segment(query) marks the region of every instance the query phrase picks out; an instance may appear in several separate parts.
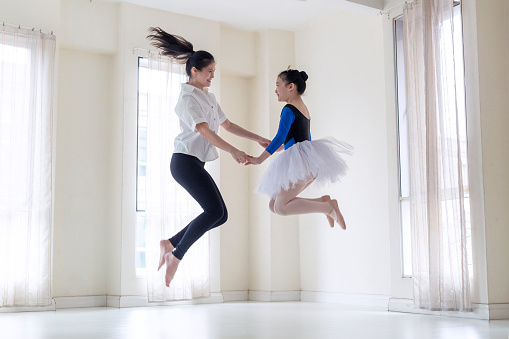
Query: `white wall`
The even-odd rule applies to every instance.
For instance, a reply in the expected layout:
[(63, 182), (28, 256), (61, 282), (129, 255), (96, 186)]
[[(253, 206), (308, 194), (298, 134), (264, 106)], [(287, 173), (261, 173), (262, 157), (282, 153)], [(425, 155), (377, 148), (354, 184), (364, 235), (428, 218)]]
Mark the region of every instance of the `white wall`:
[[(228, 209), (229, 219), (220, 229), (220, 248), (221, 260), (220, 267), (221, 291), (247, 291), (249, 287), (249, 220), (248, 216), (250, 208), (249, 203), (251, 193), (247, 184), (249, 177), (249, 168), (237, 164), (228, 154), (223, 152), (220, 162), (221, 191)], [(223, 93), (220, 103), (229, 120), (249, 130), (249, 122), (252, 111), (252, 82), (250, 78), (256, 74), (256, 34), (227, 27), (221, 26), (220, 32), (221, 46), (221, 59), (216, 59), (217, 63), (216, 67), (221, 70), (221, 93)], [(220, 135), (228, 142), (249, 154), (250, 148), (254, 142), (234, 136), (220, 129)]]
[(61, 42), (61, 46), (68, 49), (81, 50), (101, 54), (109, 54), (113, 55), (117, 53), (118, 45), (118, 5), (112, 2), (98, 1), (87, 1), (61, 0), (61, 33), (58, 38)]
[(221, 58), (216, 60), (218, 64), (217, 65), (223, 73), (233, 75), (237, 77), (248, 78), (254, 77), (257, 72), (257, 56), (256, 33), (244, 31), (223, 26), (221, 26), (220, 34), (221, 44)]
[(388, 206), (387, 138), (385, 102), (384, 55), (381, 17), (360, 15), (341, 11), (334, 12), (310, 24), (296, 32), (296, 67), (306, 71), (309, 76), (307, 93), (304, 99), (311, 113), (311, 131), (314, 139), (326, 136), (331, 136), (349, 143), (355, 147), (354, 156), (347, 158), (350, 169), (348, 176), (341, 183), (322, 190), (310, 190), (307, 196), (319, 196), (326, 193), (337, 199), (347, 224), (347, 231), (343, 231), (338, 227), (330, 229), (323, 215), (305, 215), (300, 218), (301, 268), (301, 282), (303, 291), (336, 292), (390, 295), (390, 252)]
[(0, 16), (2, 21), (10, 24), (33, 28), (32, 27), (40, 28), (44, 32), (49, 33), (53, 30), (55, 34), (59, 34), (60, 20), (60, 0), (41, 0), (37, 1), (29, 0), (4, 0), (0, 2)]
[[(271, 291), (293, 291), (300, 290), (301, 286), (300, 278), (299, 223), (299, 216), (280, 216), (270, 212), (270, 243), (269, 252), (271, 256), (270, 260), (271, 272)], [(282, 71), (287, 69), (289, 65), (295, 65), (295, 33), (293, 32), (271, 29), (264, 33), (267, 35), (268, 52), (267, 63), (268, 83), (265, 84), (268, 98), (268, 110), (260, 118), (269, 120), (269, 134), (268, 138), (271, 139), (276, 135), (279, 125), (281, 111), (285, 104), (278, 102), (275, 92), (275, 85), (278, 74)], [(268, 197), (264, 197), (264, 210), (267, 211), (269, 201)], [(279, 154), (270, 156), (273, 158)]]
[(106, 237), (109, 209), (108, 181), (110, 152), (109, 148), (111, 104), (111, 73), (112, 61), (111, 57), (70, 50), (60, 49), (59, 84), (57, 147), (54, 237), (54, 269), (53, 296), (72, 296), (103, 295), (106, 291)]
[[(265, 196), (261, 196), (250, 193), (250, 231), (249, 235), (250, 253), (250, 290), (267, 292), (300, 290), (299, 248), (298, 239), (299, 233), (297, 216), (280, 217), (270, 212), (268, 207), (269, 199)], [(256, 77), (252, 79), (253, 91), (253, 113), (250, 118), (250, 125), (253, 131), (272, 140), (277, 131), (280, 113), (284, 104), (278, 102), (274, 92), (277, 75), (295, 61), (294, 33), (280, 30), (269, 29), (257, 34), (257, 48), (258, 56)], [(270, 159), (260, 166), (254, 166), (250, 168), (249, 191), (253, 192), (257, 181), (267, 167)], [(251, 146), (251, 153), (257, 156), (263, 151), (257, 146)]]
[(486, 1), (476, 1), (478, 69), (481, 127), (485, 224), (486, 246), (486, 254), (488, 281), (488, 303), (504, 303), (509, 304), (509, 265), (507, 259), (509, 255), (509, 210), (507, 206), (509, 198), (509, 152), (507, 147), (509, 143), (509, 135), (507, 131), (509, 127), (509, 18), (508, 14), (509, 0), (496, 0)]
[[(233, 291), (238, 290), (245, 291), (249, 290), (249, 268), (247, 264), (249, 259), (249, 227), (248, 219), (250, 193), (246, 184), (248, 180), (248, 167), (240, 165), (228, 154), (223, 152), (221, 160), (221, 191), (228, 210), (228, 221), (220, 227), (221, 245), (221, 291)], [(223, 99), (220, 104), (230, 121), (248, 129), (248, 124), (250, 109), (251, 93), (250, 81), (245, 78), (227, 75), (222, 75), (221, 90), (223, 94)], [(248, 152), (248, 148), (251, 141), (239, 138), (221, 129), (220, 135), (229, 143), (241, 150)]]

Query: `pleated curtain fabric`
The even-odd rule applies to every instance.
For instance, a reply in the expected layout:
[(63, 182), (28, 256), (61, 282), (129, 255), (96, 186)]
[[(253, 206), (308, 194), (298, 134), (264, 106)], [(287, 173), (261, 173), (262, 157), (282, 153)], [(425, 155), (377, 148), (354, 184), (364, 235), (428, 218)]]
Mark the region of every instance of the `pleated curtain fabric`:
[(148, 61), (147, 130), (146, 198), (146, 218), (145, 231), (148, 296), (149, 302), (162, 302), (167, 301), (192, 299), (210, 296), (209, 252), (209, 237), (207, 233), (195, 243), (185, 255), (169, 288), (165, 286), (165, 265), (158, 273), (159, 253), (159, 244), (160, 240), (169, 238), (185, 227), (188, 223), (202, 212), (201, 208), (183, 188), (174, 181), (170, 171), (170, 163), (173, 151), (174, 139), (180, 131), (179, 120), (174, 111), (180, 92), (181, 84), (187, 81), (184, 66), (176, 63), (172, 60), (156, 53), (149, 53)]
[(53, 194), (52, 189), (53, 167), (53, 114), (55, 51), (55, 35), (43, 34), (39, 31), (3, 25), (0, 29), (0, 308), (51, 306), (52, 244), (53, 216), (52, 207)]
[(471, 309), (469, 277), (467, 258), (464, 188), (462, 179), (458, 116), (454, 61), (455, 55), (453, 40), (453, 0), (418, 0), (404, 5), (403, 21), (409, 133), (411, 223), (413, 267), (414, 303), (417, 308), (430, 310), (455, 311), (467, 311)]

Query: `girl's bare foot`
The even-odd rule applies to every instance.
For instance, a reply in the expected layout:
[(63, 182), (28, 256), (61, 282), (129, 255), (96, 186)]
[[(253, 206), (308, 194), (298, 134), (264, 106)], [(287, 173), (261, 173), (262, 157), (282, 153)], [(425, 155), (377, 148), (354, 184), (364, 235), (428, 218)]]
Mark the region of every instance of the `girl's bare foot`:
[(339, 209), (338, 203), (337, 200), (333, 199), (335, 200), (330, 200), (330, 203), (333, 209), (330, 215), (340, 226), (343, 230), (346, 230), (346, 224), (342, 215)]
[[(334, 219), (330, 216), (327, 213), (326, 215), (327, 219), (330, 226), (332, 229), (334, 226)], [(320, 198), (321, 201), (326, 202), (330, 201), (331, 199), (329, 195), (325, 195)]]
[(161, 240), (160, 243), (160, 259), (158, 268), (158, 272), (162, 266), (163, 266), (165, 262), (164, 256), (166, 253), (170, 253), (175, 249), (169, 240)]
[(165, 281), (167, 287), (169, 287), (170, 283), (173, 279), (177, 269), (180, 262), (180, 260), (174, 256), (171, 252), (164, 254), (164, 260), (166, 264), (166, 268)]

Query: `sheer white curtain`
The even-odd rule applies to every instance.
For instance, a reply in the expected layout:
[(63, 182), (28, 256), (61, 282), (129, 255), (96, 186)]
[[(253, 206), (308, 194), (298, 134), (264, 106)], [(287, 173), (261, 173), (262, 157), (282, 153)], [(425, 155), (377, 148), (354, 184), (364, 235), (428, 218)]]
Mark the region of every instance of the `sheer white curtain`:
[(5, 26), (0, 26), (0, 307), (35, 306), (47, 306), (51, 304), (52, 222), (52, 116), (54, 77), (55, 37), (36, 31)]
[(449, 310), (466, 311), (471, 308), (467, 258), (464, 198), (460, 150), (457, 98), (455, 87), (455, 78), (453, 33), (454, 27), (452, 0), (418, 0), (410, 4), (405, 4), (403, 16), (406, 77), (409, 133), (410, 184), (414, 297), (416, 307), (432, 310)]
[(147, 279), (148, 287), (148, 298), (150, 302), (189, 299), (208, 296), (210, 292), (209, 275), (209, 238), (207, 233), (191, 247), (181, 262), (174, 279), (168, 289), (165, 285), (165, 265), (161, 268), (160, 272), (156, 272), (159, 260), (159, 243), (161, 239), (168, 239), (183, 228), (202, 211), (200, 207), (182, 187), (175, 182), (171, 175), (170, 167), (174, 138), (180, 131), (179, 120), (173, 111), (179, 96), (181, 83), (186, 82), (187, 78), (184, 67), (161, 55), (150, 53), (148, 60), (147, 158), (146, 173), (146, 222), (145, 230)]

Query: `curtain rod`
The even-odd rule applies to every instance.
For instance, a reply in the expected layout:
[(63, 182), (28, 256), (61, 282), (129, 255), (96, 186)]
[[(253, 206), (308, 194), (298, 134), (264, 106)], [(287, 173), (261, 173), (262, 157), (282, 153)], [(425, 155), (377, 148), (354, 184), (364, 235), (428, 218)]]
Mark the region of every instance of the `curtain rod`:
[(414, 1), (410, 1), (404, 0), (405, 1), (401, 1), (393, 5), (388, 8), (384, 9), (384, 10), (379, 12), (379, 15), (388, 14), (389, 14), (390, 10), (404, 3), (411, 3)]
[[(41, 28), (32, 27), (32, 28), (25, 26), (17, 25), (4, 22), (2, 22), (2, 26), (7, 26), (20, 29), (22, 28), (30, 30), (30, 29), (35, 32), (37, 30), (41, 31), (40, 32), (41, 33), (48, 34), (43, 32)], [(53, 35), (53, 31), (52, 30), (50, 34)]]

